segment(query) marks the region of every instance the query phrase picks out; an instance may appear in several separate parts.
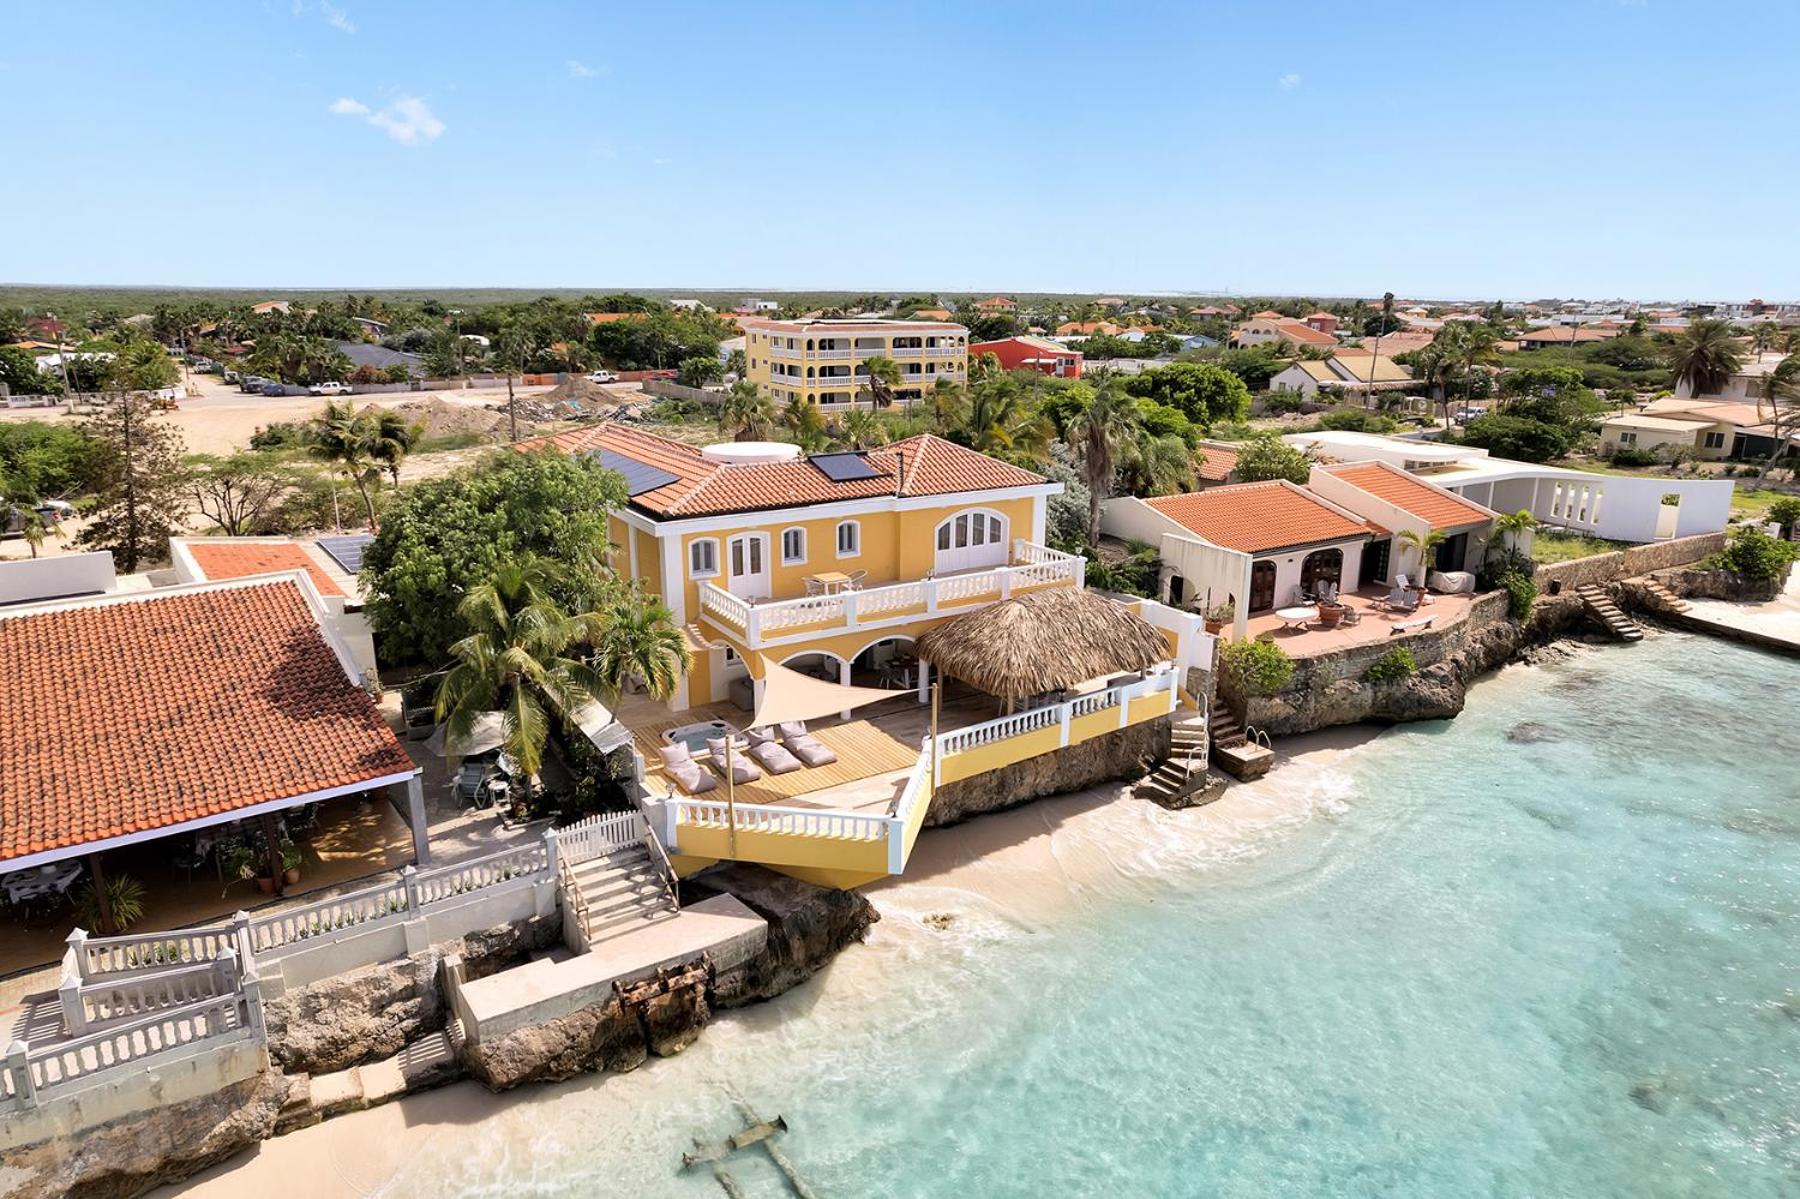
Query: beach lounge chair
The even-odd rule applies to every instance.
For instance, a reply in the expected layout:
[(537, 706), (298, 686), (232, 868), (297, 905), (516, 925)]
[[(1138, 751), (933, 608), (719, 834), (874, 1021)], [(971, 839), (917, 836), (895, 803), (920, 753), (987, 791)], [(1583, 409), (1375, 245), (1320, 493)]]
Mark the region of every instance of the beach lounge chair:
[(693, 760), (689, 746), (683, 742), (661, 747), (659, 753), (666, 773), (686, 794), (695, 795), (713, 790), (717, 784), (711, 776), (703, 772), (699, 764)]
[(750, 729), (746, 735), (749, 746), (748, 753), (771, 775), (782, 775), (802, 768), (803, 763), (777, 741), (775, 733), (767, 729)]
[[(739, 738), (734, 742), (729, 758), (730, 777), (736, 784), (745, 784), (762, 779), (762, 772), (747, 755), (747, 745)], [(712, 764), (721, 777), (727, 776), (728, 758), (725, 738), (712, 738), (707, 741)]]
[(815, 767), (835, 763), (839, 758), (832, 750), (807, 732), (804, 722), (782, 722), (777, 726), (782, 740), (790, 751), (810, 767)]
[(1391, 611), (1410, 612), (1416, 610), (1419, 605), (1419, 597), (1417, 593), (1404, 587), (1395, 587), (1383, 601), (1383, 606)]

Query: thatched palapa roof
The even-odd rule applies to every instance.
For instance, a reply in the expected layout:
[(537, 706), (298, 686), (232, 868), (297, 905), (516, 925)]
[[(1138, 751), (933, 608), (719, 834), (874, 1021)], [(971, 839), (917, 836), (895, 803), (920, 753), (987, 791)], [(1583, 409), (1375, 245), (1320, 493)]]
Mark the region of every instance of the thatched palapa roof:
[(1057, 588), (1035, 591), (959, 617), (919, 636), (916, 655), (939, 669), (990, 694), (1013, 699), (1071, 687), (1094, 678), (1147, 668), (1172, 657), (1169, 642), (1156, 628), (1120, 604), (1084, 589)]

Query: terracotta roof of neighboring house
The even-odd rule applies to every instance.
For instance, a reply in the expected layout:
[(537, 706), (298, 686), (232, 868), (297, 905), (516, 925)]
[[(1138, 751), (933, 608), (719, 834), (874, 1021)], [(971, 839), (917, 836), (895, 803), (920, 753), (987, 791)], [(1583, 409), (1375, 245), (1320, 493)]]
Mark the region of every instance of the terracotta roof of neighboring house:
[(1601, 328), (1588, 326), (1553, 326), (1545, 328), (1529, 330), (1519, 336), (1520, 343), (1566, 344), (1607, 340), (1617, 336), (1616, 327)]
[(910, 319), (919, 319), (939, 321), (951, 321), (955, 315), (950, 310), (942, 308), (921, 308), (914, 310)]
[(1211, 543), (1250, 554), (1322, 542), (1336, 541), (1370, 534), (1371, 526), (1346, 516), (1307, 491), (1284, 480), (1217, 487), (1196, 493), (1147, 499), (1142, 502)]
[(1458, 527), (1493, 519), (1490, 512), (1460, 497), (1433, 487), (1400, 469), (1381, 462), (1370, 461), (1323, 467), (1326, 472), (1425, 521), (1433, 530)]
[(1277, 320), (1288, 319), (1283, 314), (1273, 310), (1262, 310), (1252, 315), (1251, 319), (1256, 320)]
[(984, 300), (976, 301), (974, 306), (979, 309), (1016, 309), (1016, 301), (1010, 298), (998, 296), (994, 296)]
[(1060, 357), (1079, 359), (1083, 357), (1081, 352), (1064, 345), (1039, 336), (1027, 335), (1015, 335), (1007, 338), (973, 343), (967, 348), (971, 354), (991, 352), (995, 347), (1010, 344), (1017, 344)]
[[(1278, 317), (1265, 317), (1260, 315), (1250, 319), (1254, 322), (1273, 325), (1280, 336), (1298, 345), (1311, 345), (1335, 347), (1339, 344), (1334, 336), (1313, 328), (1301, 321)], [(1233, 330), (1234, 336), (1246, 326), (1240, 326), (1238, 330)]]
[(1121, 326), (1109, 321), (1091, 321), (1087, 322), (1069, 321), (1058, 326), (1056, 332), (1058, 336), (1116, 335), (1123, 331)]
[(231, 584), (0, 614), (0, 671), (9, 682), (9, 702), (0, 708), (0, 796), (0, 862), (223, 815), (259, 804), (406, 774), (414, 766), (367, 694), (347, 675), (295, 581)]
[(631, 504), (659, 517), (674, 519), (805, 506), (809, 504), (888, 496), (914, 497), (1029, 486), (1046, 482), (1041, 476), (927, 433), (872, 450), (865, 455), (876, 477), (842, 482), (833, 481), (804, 457), (778, 463), (732, 464), (709, 460), (695, 447), (611, 421), (518, 443), (519, 451), (554, 447), (568, 453), (586, 453), (604, 448), (677, 476), (674, 481), (632, 497)]
[(1199, 448), (1204, 459), (1199, 466), (1199, 476), (1207, 481), (1225, 482), (1237, 465), (1238, 453), (1236, 448), (1205, 441)]
[(622, 321), (641, 320), (645, 318), (647, 314), (640, 312), (588, 312), (583, 314), (590, 325), (597, 325)]
[(1336, 314), (1320, 310), (1306, 315), (1303, 320), (1309, 321), (1317, 319), (1335, 320), (1339, 319)]
[(345, 592), (295, 541), (265, 542), (248, 541), (239, 543), (195, 540), (187, 543), (187, 548), (207, 580), (224, 580), (297, 569), (304, 569), (321, 595), (341, 596)]

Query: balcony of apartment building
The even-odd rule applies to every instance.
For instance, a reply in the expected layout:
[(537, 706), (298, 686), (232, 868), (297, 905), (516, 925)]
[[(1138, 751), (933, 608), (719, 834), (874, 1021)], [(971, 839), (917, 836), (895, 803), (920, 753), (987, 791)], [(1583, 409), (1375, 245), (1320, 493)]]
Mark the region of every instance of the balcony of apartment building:
[(806, 591), (800, 595), (757, 597), (762, 587), (727, 578), (725, 587), (709, 579), (699, 585), (700, 616), (743, 647), (758, 651), (798, 646), (812, 639), (853, 631), (888, 628), (961, 613), (1042, 588), (1083, 586), (1086, 559), (1021, 539), (1012, 541), (1007, 553), (1000, 519), (977, 512), (961, 514), (940, 526), (933, 569), (920, 579), (865, 586), (853, 577), (826, 571), (806, 578)]

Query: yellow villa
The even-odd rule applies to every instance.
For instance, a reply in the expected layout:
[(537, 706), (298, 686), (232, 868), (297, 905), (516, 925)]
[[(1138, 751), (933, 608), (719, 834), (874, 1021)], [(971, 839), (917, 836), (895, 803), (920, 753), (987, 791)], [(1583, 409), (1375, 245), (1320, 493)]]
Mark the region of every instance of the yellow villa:
[[(678, 871), (687, 873), (723, 859), (755, 861), (812, 881), (848, 887), (901, 871), (936, 791), (995, 770), (1170, 716), (1181, 701), (1184, 668), (1210, 662), (1211, 642), (1192, 615), (1150, 602), (1119, 603), (1084, 592), (1085, 560), (1045, 545), (1046, 504), (1063, 485), (937, 437), (923, 434), (874, 450), (803, 456), (795, 446), (755, 442), (696, 447), (621, 424), (602, 424), (521, 445), (593, 456), (625, 477), (630, 503), (611, 515), (612, 567), (664, 601), (685, 632), (694, 664), (667, 702), (627, 694), (614, 714), (634, 746), (641, 801)], [(1051, 622), (1053, 639), (1013, 673), (1030, 682), (1004, 686), (942, 674), (917, 647), (922, 635), (999, 605), (1014, 605), (1018, 621)], [(1085, 630), (1119, 650), (1085, 658), (1055, 645), (1079, 642)]]
[(868, 400), (870, 377), (864, 365), (871, 357), (891, 358), (900, 368), (901, 380), (894, 388), (894, 398), (901, 403), (916, 401), (940, 380), (961, 383), (967, 380), (968, 330), (957, 323), (904, 320), (822, 319), (777, 320), (749, 319), (743, 321), (747, 378), (780, 404), (796, 397), (826, 409), (847, 409)]

